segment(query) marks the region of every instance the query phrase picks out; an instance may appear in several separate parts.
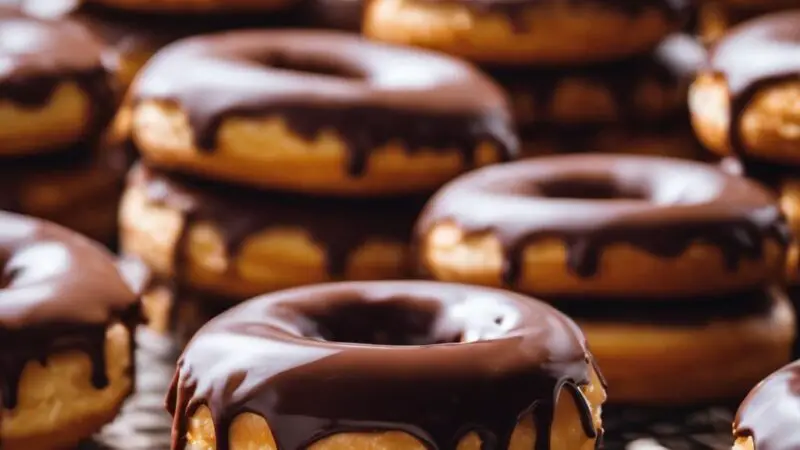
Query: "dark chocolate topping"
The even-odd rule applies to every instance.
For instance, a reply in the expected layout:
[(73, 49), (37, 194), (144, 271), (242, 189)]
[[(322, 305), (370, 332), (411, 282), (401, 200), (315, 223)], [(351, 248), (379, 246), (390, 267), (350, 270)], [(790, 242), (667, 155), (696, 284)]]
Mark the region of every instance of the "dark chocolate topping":
[(175, 101), (188, 114), (198, 149), (214, 151), (219, 126), (229, 116), (276, 116), (284, 119), (291, 130), (309, 140), (326, 130), (336, 132), (346, 144), (349, 151), (347, 172), (355, 176), (364, 172), (370, 152), (391, 142), (402, 142), (409, 152), (425, 149), (461, 151), (466, 164), (473, 163), (475, 149), (483, 142), (493, 142), (506, 157), (514, 156), (518, 145), (506, 100), (499, 87), (469, 64), (446, 56), (424, 51), (369, 42), (352, 34), (318, 31), (242, 31), (186, 39), (170, 45), (152, 59), (132, 87), (133, 100)]
[[(364, 243), (374, 239), (410, 245), (413, 224), (424, 203), (423, 198), (369, 200), (321, 199), (289, 194), (280, 194), (243, 188), (176, 175), (168, 175), (139, 165), (131, 172), (129, 185), (142, 188), (151, 202), (163, 204), (183, 212), (188, 219), (187, 229), (195, 222), (209, 222), (216, 225), (225, 241), (229, 255), (235, 255), (246, 239), (271, 227), (297, 227), (307, 232), (326, 252), (329, 275), (336, 277), (344, 275), (348, 258)], [(179, 262), (185, 249), (177, 248), (176, 258)]]
[(99, 245), (56, 225), (8, 213), (0, 213), (0, 259), (2, 271), (0, 294), (0, 342), (7, 343), (0, 352), (0, 402), (4, 409), (13, 409), (16, 405), (19, 380), (25, 365), (30, 361), (45, 361), (53, 353), (65, 350), (79, 350), (87, 353), (91, 359), (93, 368), (92, 381), (95, 387), (102, 389), (107, 383), (105, 360), (105, 335), (109, 325), (118, 321), (129, 326), (129, 330), (140, 319), (138, 297), (131, 290), (117, 268), (112, 256)]
[[(487, 68), (488, 72), (502, 85), (513, 94), (528, 93), (534, 103), (535, 122), (551, 122), (556, 93), (563, 83), (578, 81), (607, 90), (610, 94), (618, 111), (618, 118), (612, 120), (616, 125), (620, 122), (631, 123), (650, 122), (679, 114), (687, 116), (685, 95), (674, 95), (681, 100), (661, 116), (650, 113), (639, 106), (641, 89), (644, 83), (653, 82), (675, 93), (686, 89), (699, 69), (705, 66), (707, 58), (706, 51), (691, 35), (675, 34), (666, 39), (650, 53), (618, 61), (582, 66), (510, 68)], [(517, 123), (523, 127), (531, 123)]]
[(572, 321), (545, 304), (519, 295), (498, 290), (432, 282), (369, 282), (328, 284), (290, 290), (252, 300), (223, 314), (202, 328), (183, 352), (167, 402), (175, 418), (173, 450), (185, 448), (188, 417), (202, 404), (212, 412), (218, 450), (229, 450), (228, 428), (235, 416), (248, 411), (266, 418), (279, 450), (298, 450), (338, 432), (399, 430), (409, 433), (431, 449), (455, 449), (459, 440), (470, 432), (478, 432), (485, 450), (507, 449), (515, 426), (525, 413), (532, 412), (537, 430), (536, 450), (550, 449), (550, 429), (559, 392), (563, 387), (578, 406), (585, 435), (596, 438), (601, 430), (594, 430), (591, 408), (579, 387), (589, 384), (593, 362), (581, 333)]
[(754, 388), (739, 408), (734, 424), (734, 436), (739, 437), (751, 437), (754, 441), (754, 447), (758, 450), (795, 450), (800, 448), (800, 361), (788, 365), (771, 375)]
[(305, 0), (300, 3), (299, 13), (309, 22), (315, 26), (334, 29), (353, 31), (361, 31), (367, 0)]
[(768, 15), (737, 26), (715, 45), (710, 55), (711, 69), (724, 76), (727, 82), (730, 98), (729, 144), (734, 154), (745, 156), (747, 151), (742, 140), (741, 127), (741, 120), (745, 111), (757, 93), (763, 89), (786, 81), (795, 80), (800, 81), (800, 11), (787, 11)]
[(0, 71), (0, 100), (7, 100), (26, 107), (40, 107), (48, 102), (58, 86), (67, 81), (76, 82), (92, 99), (93, 126), (91, 130), (95, 134), (110, 118), (114, 103), (114, 97), (108, 72), (102, 61), (104, 46), (86, 29), (73, 21), (39, 19), (24, 15), (14, 8), (0, 5), (0, 57), (4, 61)]
[(768, 316), (775, 310), (776, 303), (780, 300), (789, 302), (786, 291), (778, 287), (770, 287), (758, 291), (742, 292), (720, 296), (684, 299), (671, 299), (662, 301), (632, 302), (615, 298), (569, 299), (565, 301), (548, 298), (548, 302), (565, 314), (582, 324), (589, 323), (618, 323), (644, 325), (659, 327), (683, 327), (687, 328), (704, 327), (714, 322)]
[(562, 239), (567, 247), (569, 268), (580, 277), (595, 276), (604, 247), (619, 243), (626, 243), (663, 258), (679, 257), (692, 244), (700, 242), (718, 247), (724, 256), (728, 269), (735, 270), (741, 258), (761, 258), (765, 240), (773, 238), (785, 245), (788, 239), (786, 223), (773, 196), (764, 188), (753, 182), (730, 175), (704, 164), (667, 158), (617, 155), (572, 155), (547, 157), (482, 169), (466, 175), (445, 186), (425, 207), (417, 226), (419, 242), (437, 224), (450, 220), (469, 233), (491, 232), (500, 240), (505, 252), (504, 282), (513, 287), (520, 275), (522, 254), (525, 247), (535, 241), (548, 238)]

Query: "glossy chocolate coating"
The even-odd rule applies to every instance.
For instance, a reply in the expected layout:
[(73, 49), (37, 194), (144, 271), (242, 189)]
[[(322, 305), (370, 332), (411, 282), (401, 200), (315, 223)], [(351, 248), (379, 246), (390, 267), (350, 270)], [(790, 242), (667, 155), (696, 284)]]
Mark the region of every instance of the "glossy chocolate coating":
[(540, 158), (482, 169), (456, 179), (437, 193), (425, 208), (416, 227), (419, 241), (438, 224), (451, 221), (468, 233), (492, 232), (499, 240), (505, 252), (504, 280), (510, 286), (514, 286), (520, 274), (523, 250), (528, 245), (542, 239), (555, 238), (562, 240), (567, 249), (569, 268), (579, 277), (595, 276), (604, 249), (612, 244), (625, 243), (662, 258), (676, 258), (697, 241), (719, 248), (729, 269), (735, 270), (742, 258), (761, 258), (765, 240), (774, 239), (785, 246), (788, 239), (787, 226), (774, 197), (764, 188), (753, 182), (723, 173), (712, 166), (669, 158), (610, 155), (571, 155)]
[(471, 431), (479, 433), (485, 450), (507, 449), (514, 429), (524, 413), (532, 412), (537, 430), (536, 450), (550, 449), (550, 430), (559, 391), (574, 398), (587, 437), (597, 437), (602, 430), (594, 430), (591, 407), (579, 388), (590, 383), (593, 360), (586, 347), (584, 337), (572, 321), (545, 304), (520, 295), (492, 289), (431, 282), (362, 282), (311, 286), (260, 297), (235, 308), (210, 322), (195, 336), (182, 355), (167, 402), (175, 421), (173, 450), (185, 448), (188, 419), (201, 404), (211, 409), (218, 450), (229, 449), (229, 427), (235, 416), (249, 411), (266, 418), (279, 450), (298, 450), (339, 432), (400, 430), (410, 434), (432, 449), (454, 450), (459, 440)]
[(734, 424), (734, 436), (739, 437), (752, 437), (756, 450), (794, 450), (800, 447), (800, 361), (788, 365), (771, 375), (759, 384), (747, 397), (738, 410)]
[(92, 132), (97, 132), (110, 118), (115, 103), (109, 74), (101, 59), (105, 48), (89, 31), (74, 21), (41, 19), (26, 16), (13, 7), (0, 5), (0, 58), (3, 62), (0, 72), (0, 101), (9, 101), (17, 105), (28, 108), (42, 107), (50, 100), (57, 87), (66, 82), (74, 82), (92, 99)]
[[(577, 82), (608, 92), (618, 112), (613, 121), (615, 125), (649, 123), (670, 119), (674, 116), (688, 117), (685, 98), (687, 88), (695, 75), (707, 63), (707, 55), (702, 45), (689, 35), (675, 34), (666, 39), (650, 53), (618, 61), (582, 66), (573, 66), (512, 68), (486, 68), (487, 72), (511, 93), (531, 98), (534, 104), (533, 121), (523, 122), (524, 117), (517, 117), (518, 124), (523, 130), (532, 125), (539, 124), (549, 129), (557, 93), (564, 83)], [(647, 114), (640, 105), (641, 86), (653, 82), (662, 89), (672, 93), (682, 92), (683, 96), (674, 109), (657, 114)]]
[(4, 409), (13, 409), (16, 405), (20, 378), (25, 365), (31, 361), (45, 362), (51, 354), (69, 350), (78, 350), (86, 353), (92, 361), (92, 384), (99, 389), (108, 383), (105, 360), (105, 335), (110, 324), (120, 322), (132, 329), (140, 319), (138, 297), (120, 273), (112, 257), (105, 249), (81, 236), (53, 224), (8, 213), (0, 213), (0, 258), (2, 273), (0, 288), (0, 342), (9, 343), (0, 350), (0, 403)]
[(176, 102), (187, 114), (199, 149), (213, 152), (221, 123), (230, 116), (278, 117), (283, 119), (292, 131), (310, 141), (326, 130), (335, 132), (348, 147), (347, 172), (354, 177), (364, 173), (371, 152), (392, 142), (401, 142), (409, 153), (429, 148), (434, 151), (460, 151), (466, 164), (473, 163), (476, 148), (482, 143), (491, 142), (508, 158), (516, 154), (518, 145), (506, 99), (499, 87), (469, 64), (446, 56), (424, 51), (369, 42), (352, 34), (318, 31), (242, 31), (192, 38), (170, 45), (152, 59), (131, 88), (134, 101), (155, 100)]
[[(181, 211), (188, 218), (183, 234), (196, 222), (214, 223), (224, 240), (229, 255), (236, 255), (246, 239), (269, 228), (291, 227), (306, 231), (325, 253), (329, 274), (334, 277), (344, 276), (348, 259), (360, 246), (371, 240), (376, 240), (410, 245), (413, 224), (424, 203), (424, 198), (387, 199), (375, 200), (320, 199), (296, 195), (267, 192), (200, 180), (186, 176), (170, 175), (139, 165), (131, 172), (129, 185), (143, 189), (151, 202)], [(175, 253), (178, 266), (186, 248), (177, 248)], [(179, 239), (178, 245), (185, 245), (185, 239)]]
[(711, 69), (723, 76), (727, 84), (730, 97), (729, 144), (733, 153), (743, 158), (747, 152), (742, 140), (741, 119), (754, 97), (763, 89), (788, 81), (800, 81), (800, 10), (775, 13), (747, 22), (736, 27), (717, 43), (710, 54)]

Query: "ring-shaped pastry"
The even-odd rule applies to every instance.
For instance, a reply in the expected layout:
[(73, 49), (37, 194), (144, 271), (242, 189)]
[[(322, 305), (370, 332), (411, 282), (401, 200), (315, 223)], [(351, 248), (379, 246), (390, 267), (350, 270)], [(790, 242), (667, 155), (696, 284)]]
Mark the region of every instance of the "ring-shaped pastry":
[(417, 225), (418, 254), (422, 272), (440, 280), (514, 288), (541, 297), (568, 297), (673, 298), (728, 293), (781, 281), (789, 232), (776, 200), (765, 187), (704, 164), (667, 158), (616, 155), (570, 155), (546, 157), (481, 169), (454, 180), (437, 193), (426, 206)]
[(346, 33), (315, 31), (242, 31), (187, 39), (170, 45), (154, 57), (132, 85), (129, 115), (133, 139), (150, 165), (241, 184), (316, 194), (372, 196), (430, 191), (474, 165), (482, 165), (513, 157), (518, 149), (508, 104), (500, 88), (474, 67), (445, 55), (374, 43)]
[(133, 331), (140, 318), (139, 299), (109, 253), (98, 245), (73, 232), (49, 223), (8, 213), (0, 213), (0, 257), (3, 283), (0, 288), (0, 338), (7, 343), (0, 352), (2, 362), (0, 392), (2, 421), (0, 427), (3, 449), (18, 450), (53, 448), (73, 448), (113, 419), (133, 387)]
[(593, 450), (601, 432), (600, 409), (605, 397), (604, 385), (579, 330), (571, 320), (548, 305), (517, 294), (482, 287), (417, 281), (341, 283), (299, 288), (260, 297), (232, 309), (207, 324), (193, 338), (181, 357), (167, 403), (175, 418), (175, 447), (216, 445), (217, 450), (237, 448), (310, 448), (319, 450), (377, 448), (420, 450), (427, 448), (480, 449), (483, 441), (504, 449)]

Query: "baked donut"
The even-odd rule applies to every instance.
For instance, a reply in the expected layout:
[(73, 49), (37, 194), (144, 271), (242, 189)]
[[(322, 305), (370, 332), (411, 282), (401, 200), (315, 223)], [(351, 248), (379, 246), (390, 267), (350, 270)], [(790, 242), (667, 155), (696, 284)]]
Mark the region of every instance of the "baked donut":
[(472, 165), (483, 165), (512, 157), (518, 149), (509, 107), (500, 89), (469, 64), (438, 54), (372, 43), (345, 33), (314, 31), (242, 31), (187, 39), (169, 46), (153, 58), (131, 87), (131, 134), (149, 165), (255, 186), (316, 194), (371, 196), (431, 191)]
[(630, 124), (655, 123), (686, 115), (686, 97), (689, 85), (697, 71), (704, 66), (707, 56), (705, 49), (691, 36), (684, 34), (673, 34), (648, 53), (605, 63), (574, 66), (504, 68), (487, 68), (488, 72), (509, 92), (516, 122), (522, 131), (539, 124), (579, 125), (592, 124)]
[(735, 292), (764, 285), (782, 274), (788, 235), (780, 209), (770, 192), (756, 183), (723, 172), (705, 164), (674, 159), (620, 155), (571, 155), (545, 157), (482, 169), (466, 175), (443, 187), (426, 206), (417, 224), (417, 242), (421, 271), (439, 280), (507, 287), (548, 298), (559, 297), (679, 298)]
[(0, 352), (0, 399), (2, 405), (0, 431), (4, 450), (72, 448), (113, 419), (133, 386), (133, 331), (140, 318), (138, 297), (120, 274), (111, 255), (99, 246), (72, 232), (53, 224), (8, 213), (0, 213), (0, 253), (2, 257), (2, 288), (0, 292), (3, 307), (0, 311), (0, 337), (5, 344)]
[(710, 149), (720, 155), (732, 154), (741, 158), (761, 160), (800, 165), (800, 136), (796, 131), (800, 123), (800, 60), (800, 10), (771, 14), (738, 26), (717, 43), (710, 54), (710, 69), (701, 72), (691, 89), (689, 100), (693, 123), (699, 138)]
[(113, 113), (114, 99), (109, 71), (102, 63), (104, 47), (90, 32), (80, 25), (71, 21), (38, 19), (24, 15), (17, 8), (0, 5), (0, 58), (4, 62), (0, 75), (0, 148), (0, 156), (15, 156), (59, 150), (97, 137)]
[(414, 221), (423, 204), (424, 199), (406, 199), (375, 201), (335, 199), (319, 199), (249, 190), (162, 173), (138, 165), (131, 173), (129, 184), (123, 199), (120, 218), (122, 252), (141, 257), (159, 276), (199, 290), (236, 301), (278, 289), (338, 279), (394, 279), (407, 277), (411, 268), (408, 255)]
[(5, 157), (0, 168), (0, 209), (24, 214), (52, 221), (106, 244), (115, 243), (117, 234), (117, 212), (125, 181), (125, 176), (133, 158), (129, 151), (119, 145), (107, 143), (93, 149), (84, 148), (50, 154), (10, 159)]
[[(696, 404), (740, 397), (767, 374), (786, 363), (790, 357), (795, 336), (795, 313), (784, 289), (773, 287), (728, 295), (677, 300), (637, 302), (602, 299), (552, 301), (556, 307), (576, 321), (584, 333), (611, 389), (608, 401), (621, 404), (659, 405)], [(758, 356), (751, 358), (730, 358), (742, 352)]]
[(791, 450), (800, 447), (800, 399), (800, 361), (796, 361), (780, 369), (758, 384), (750, 393), (738, 410), (734, 424), (735, 450)]
[(510, 1), (492, 0), (481, 2), (462, 0), (433, 1), (429, 0), (374, 0), (368, 5), (364, 21), (364, 33), (371, 38), (393, 43), (425, 47), (484, 63), (515, 65), (543, 65), (587, 63), (615, 60), (646, 52), (656, 46), (664, 37), (680, 28), (689, 11), (689, 1), (645, 0), (600, 0), (576, 2), (514, 0)]
[(594, 449), (602, 432), (600, 413), (606, 390), (579, 329), (571, 320), (547, 305), (524, 296), (492, 289), (428, 281), (341, 283), (298, 288), (260, 297), (229, 311), (203, 327), (182, 354), (166, 404), (175, 418), (173, 450), (193, 446), (223, 450), (239, 448), (328, 449), (392, 448), (397, 449), (453, 448), (478, 449), (485, 445), (495, 448), (553, 450)]

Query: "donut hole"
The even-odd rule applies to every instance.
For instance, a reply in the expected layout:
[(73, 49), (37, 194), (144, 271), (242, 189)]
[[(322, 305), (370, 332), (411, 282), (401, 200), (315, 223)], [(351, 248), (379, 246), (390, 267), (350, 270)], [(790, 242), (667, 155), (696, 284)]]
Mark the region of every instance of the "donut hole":
[(327, 310), (308, 314), (308, 318), (316, 324), (315, 336), (309, 336), (332, 342), (376, 345), (405, 346), (455, 343), (462, 342), (463, 331), (436, 327), (439, 321), (441, 309), (438, 304), (419, 302), (410, 303), (401, 299), (378, 302), (355, 302), (341, 304)]
[(366, 75), (356, 67), (347, 64), (341, 61), (335, 61), (331, 59), (315, 58), (309, 55), (291, 55), (284, 53), (275, 52), (268, 55), (259, 62), (270, 68), (332, 77), (343, 78), (354, 80), (361, 80), (366, 78)]
[(649, 196), (647, 191), (641, 186), (624, 184), (608, 178), (561, 178), (538, 183), (536, 189), (539, 195), (550, 198), (571, 199), (602, 200), (648, 200)]

